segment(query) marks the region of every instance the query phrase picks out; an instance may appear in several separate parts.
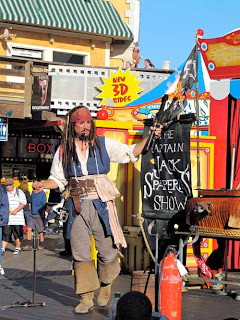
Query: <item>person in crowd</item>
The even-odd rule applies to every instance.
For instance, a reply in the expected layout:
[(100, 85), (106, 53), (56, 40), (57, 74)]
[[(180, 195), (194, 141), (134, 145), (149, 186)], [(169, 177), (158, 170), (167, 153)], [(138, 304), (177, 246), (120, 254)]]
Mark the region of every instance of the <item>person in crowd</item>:
[[(135, 145), (127, 145), (105, 137), (99, 137), (96, 133), (96, 128), (88, 108), (83, 106), (72, 108), (66, 116), (62, 144), (55, 153), (49, 179), (43, 182), (34, 182), (33, 187), (40, 191), (45, 188), (54, 189), (59, 188), (61, 193), (67, 186), (68, 196), (67, 207), (69, 214), (69, 224), (71, 228), (71, 247), (74, 260), (74, 268), (76, 293), (80, 295), (80, 302), (75, 309), (75, 313), (87, 313), (94, 305), (94, 291), (100, 287), (97, 302), (99, 306), (106, 306), (110, 297), (112, 281), (118, 276), (120, 269), (118, 258), (118, 250), (120, 246), (126, 247), (126, 242), (117, 215), (114, 199), (119, 196), (119, 192), (107, 175), (110, 169), (110, 161), (121, 163), (136, 162), (147, 141), (147, 137)], [(98, 252), (98, 273), (95, 267), (94, 260), (91, 260), (91, 234), (95, 239), (95, 245)], [(155, 131), (156, 136), (160, 138), (162, 126)]]
[(44, 222), (45, 218), (46, 202), (46, 195), (44, 191), (43, 190), (39, 192), (35, 192), (35, 188), (33, 186), (33, 191), (31, 197), (31, 211), (29, 217), (27, 228), (27, 245), (22, 248), (23, 251), (28, 251), (32, 250), (32, 245), (31, 247), (32, 239), (32, 231), (35, 230), (38, 232), (39, 236), (39, 243), (38, 250), (44, 250)]
[(117, 303), (116, 310), (116, 315), (115, 320), (151, 320), (155, 319), (164, 320), (169, 320), (165, 316), (158, 312), (152, 312), (152, 304), (150, 300), (144, 293), (137, 291), (130, 291), (122, 296)]
[(130, 291), (122, 296), (117, 303), (117, 307), (116, 320), (151, 320), (152, 318), (152, 306), (151, 302), (148, 297), (144, 294), (138, 291)]
[(0, 223), (0, 274), (1, 276), (5, 274), (4, 270), (2, 267), (2, 230), (3, 226), (7, 225), (9, 220), (9, 205), (8, 196), (6, 190), (3, 186), (0, 185), (0, 218), (1, 216)]
[(144, 61), (145, 69), (154, 69), (155, 67), (152, 63), (150, 59), (145, 59)]
[(24, 192), (27, 202), (27, 203), (24, 208), (23, 210), (24, 214), (25, 224), (26, 225), (28, 224), (29, 214), (30, 216), (31, 201), (31, 197), (28, 187), (28, 181), (24, 179), (21, 183), (20, 182), (19, 189), (20, 189)]
[(22, 190), (14, 187), (14, 181), (12, 178), (8, 178), (5, 182), (6, 189), (8, 197), (9, 205), (9, 221), (7, 226), (3, 226), (2, 235), (2, 254), (4, 254), (6, 249), (7, 244), (9, 240), (13, 234), (15, 241), (15, 249), (13, 254), (18, 255), (21, 250), (21, 239), (23, 227), (25, 224), (23, 209), (27, 203), (26, 197)]
[(132, 63), (129, 61), (127, 61), (125, 65), (126, 70), (128, 68), (132, 69)]
[(140, 49), (138, 47), (134, 47), (136, 48), (133, 48), (132, 56), (133, 62), (133, 68), (138, 68), (138, 63), (139, 65), (141, 58), (142, 60), (142, 56), (139, 55)]

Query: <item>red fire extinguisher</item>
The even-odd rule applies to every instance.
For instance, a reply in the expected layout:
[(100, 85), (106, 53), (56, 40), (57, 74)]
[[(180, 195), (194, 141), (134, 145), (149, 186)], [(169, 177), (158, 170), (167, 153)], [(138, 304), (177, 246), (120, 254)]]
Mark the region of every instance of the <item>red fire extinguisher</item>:
[(181, 314), (182, 292), (182, 280), (181, 276), (177, 267), (177, 260), (175, 257), (174, 253), (168, 253), (162, 261), (160, 265), (159, 276), (159, 290), (160, 294), (159, 299), (159, 309), (162, 315), (166, 316), (170, 320), (181, 320)]

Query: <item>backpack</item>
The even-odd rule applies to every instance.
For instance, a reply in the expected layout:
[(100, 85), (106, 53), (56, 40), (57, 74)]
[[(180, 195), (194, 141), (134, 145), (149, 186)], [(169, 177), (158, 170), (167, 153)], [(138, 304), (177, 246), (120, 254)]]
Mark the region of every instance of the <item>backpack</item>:
[(9, 204), (7, 192), (4, 188), (0, 186), (0, 227), (7, 225), (8, 225), (9, 217)]
[(19, 188), (15, 188), (15, 192), (17, 193), (15, 193), (18, 197), (19, 199), (20, 197), (20, 195)]

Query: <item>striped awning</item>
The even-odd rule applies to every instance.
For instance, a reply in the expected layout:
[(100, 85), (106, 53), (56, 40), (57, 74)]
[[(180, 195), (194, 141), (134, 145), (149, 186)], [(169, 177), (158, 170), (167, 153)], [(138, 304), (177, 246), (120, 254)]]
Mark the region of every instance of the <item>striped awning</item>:
[(124, 38), (133, 39), (133, 34), (114, 7), (111, 2), (100, 0), (0, 0), (0, 21), (13, 22), (52, 28), (80, 32), (102, 35), (110, 36), (114, 38)]

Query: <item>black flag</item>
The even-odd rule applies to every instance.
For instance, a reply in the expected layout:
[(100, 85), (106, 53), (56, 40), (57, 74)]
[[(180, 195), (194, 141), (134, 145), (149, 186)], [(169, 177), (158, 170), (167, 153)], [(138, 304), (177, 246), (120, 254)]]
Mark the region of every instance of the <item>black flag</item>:
[(191, 89), (193, 85), (196, 81), (197, 77), (197, 67), (198, 49), (196, 43), (186, 62), (184, 66), (181, 74), (180, 79), (182, 90), (183, 93), (186, 93), (186, 91)]

